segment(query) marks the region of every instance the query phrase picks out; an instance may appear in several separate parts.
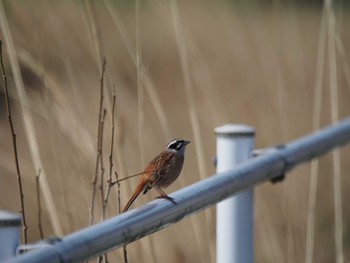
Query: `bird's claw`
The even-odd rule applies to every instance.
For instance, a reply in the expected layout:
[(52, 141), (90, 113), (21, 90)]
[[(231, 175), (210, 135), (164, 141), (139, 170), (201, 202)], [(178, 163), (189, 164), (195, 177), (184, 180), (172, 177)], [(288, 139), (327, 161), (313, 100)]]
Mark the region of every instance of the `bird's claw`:
[(167, 196), (161, 196), (163, 195), (159, 196), (158, 195), (157, 199), (165, 199), (171, 202), (175, 205), (177, 205), (177, 204), (174, 200), (174, 198)]

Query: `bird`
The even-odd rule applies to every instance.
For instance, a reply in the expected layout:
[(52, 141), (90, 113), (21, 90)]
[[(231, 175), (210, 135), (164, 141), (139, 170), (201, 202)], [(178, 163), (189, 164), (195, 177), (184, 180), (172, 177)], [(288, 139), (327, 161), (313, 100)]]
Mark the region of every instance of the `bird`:
[(134, 191), (132, 196), (124, 207), (123, 212), (127, 211), (138, 196), (142, 191), (145, 195), (150, 189), (154, 188), (158, 191), (160, 196), (156, 198), (162, 198), (167, 200), (171, 202), (175, 205), (177, 204), (174, 199), (168, 196), (162, 189), (167, 187), (173, 183), (177, 179), (181, 172), (184, 161), (184, 155), (186, 147), (190, 142), (183, 139), (177, 138), (170, 141), (164, 150), (160, 153), (149, 163), (141, 174), (143, 174), (139, 181)]

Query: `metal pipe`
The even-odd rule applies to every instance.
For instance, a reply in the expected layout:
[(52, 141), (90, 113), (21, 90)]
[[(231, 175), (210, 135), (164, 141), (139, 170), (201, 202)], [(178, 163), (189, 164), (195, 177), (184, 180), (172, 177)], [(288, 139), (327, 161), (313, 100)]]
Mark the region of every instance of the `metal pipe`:
[(323, 154), (350, 141), (350, 117), (334, 126), (328, 127), (315, 134), (310, 135), (294, 141), (267, 154), (239, 165), (234, 169), (217, 174), (173, 193), (170, 195), (176, 200), (177, 206), (165, 200), (157, 200), (100, 223), (68, 235), (53, 244), (48, 248), (39, 249), (10, 259), (4, 262), (76, 262), (83, 261), (122, 246), (166, 227), (179, 221), (185, 217), (196, 213), (229, 197), (282, 174), (301, 163)]
[[(245, 191), (223, 201), (217, 204), (216, 215), (216, 263), (238, 262), (253, 263), (253, 189), (251, 188)], [(244, 125), (225, 125), (215, 129), (217, 140), (217, 173), (223, 172), (234, 168), (239, 164), (243, 163), (249, 160), (250, 154), (253, 148), (255, 129)]]
[(0, 210), (0, 261), (10, 258), (15, 256), (16, 249), (20, 242), (21, 219), (20, 215), (6, 211)]

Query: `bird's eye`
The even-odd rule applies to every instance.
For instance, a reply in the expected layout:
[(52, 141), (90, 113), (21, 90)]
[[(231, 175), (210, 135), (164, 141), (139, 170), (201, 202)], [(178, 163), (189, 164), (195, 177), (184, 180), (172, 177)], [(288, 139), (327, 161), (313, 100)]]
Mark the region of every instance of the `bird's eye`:
[(178, 149), (178, 150), (182, 148), (184, 144), (183, 141), (178, 141), (176, 148)]

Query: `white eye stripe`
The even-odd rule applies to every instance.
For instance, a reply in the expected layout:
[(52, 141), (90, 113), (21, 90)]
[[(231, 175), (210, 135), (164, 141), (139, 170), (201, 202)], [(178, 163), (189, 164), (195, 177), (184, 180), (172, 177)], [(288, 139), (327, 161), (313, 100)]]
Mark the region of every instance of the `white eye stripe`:
[(169, 149), (173, 149), (180, 150), (184, 145), (184, 140), (180, 139), (175, 139), (169, 143), (167, 147)]

